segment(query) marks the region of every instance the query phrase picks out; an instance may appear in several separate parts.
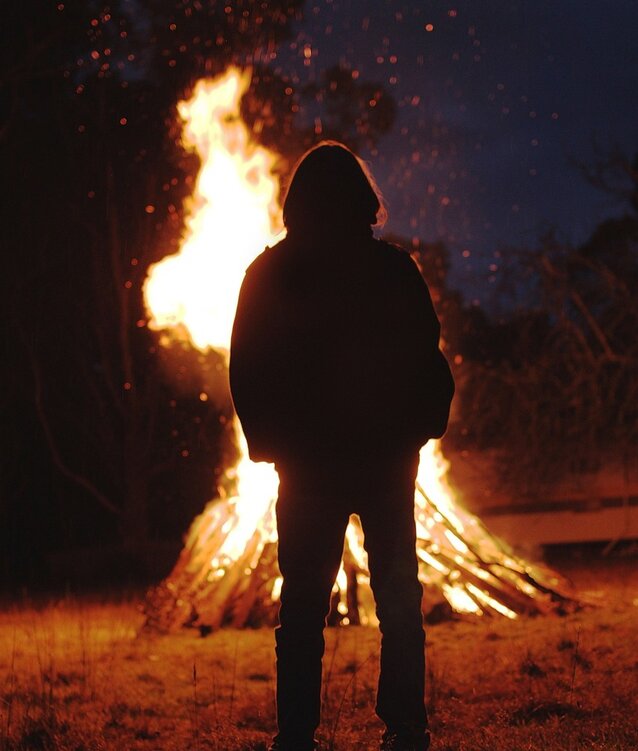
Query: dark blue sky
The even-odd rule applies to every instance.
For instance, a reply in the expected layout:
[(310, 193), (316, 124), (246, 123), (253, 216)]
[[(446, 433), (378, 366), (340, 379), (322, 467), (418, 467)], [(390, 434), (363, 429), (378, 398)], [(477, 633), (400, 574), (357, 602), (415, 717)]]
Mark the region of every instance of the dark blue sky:
[[(493, 254), (505, 245), (530, 246), (544, 229), (553, 225), (569, 240), (581, 242), (600, 219), (622, 210), (616, 202), (588, 186), (569, 159), (592, 161), (595, 140), (604, 148), (617, 144), (631, 154), (638, 152), (638, 3), (633, 0), (580, 1), (498, 0), (400, 2), (396, 0), (308, 0), (293, 48), (280, 49), (274, 65), (287, 74), (296, 73), (302, 81), (339, 62), (359, 71), (362, 79), (381, 81), (396, 99), (400, 109), (393, 132), (382, 139), (378, 154), (367, 154), (390, 209), (389, 230), (430, 240), (445, 238), (452, 250), (453, 280), (473, 296), (487, 300), (490, 275), (497, 280), (499, 259)], [(312, 49), (310, 64), (304, 64), (306, 46)]]

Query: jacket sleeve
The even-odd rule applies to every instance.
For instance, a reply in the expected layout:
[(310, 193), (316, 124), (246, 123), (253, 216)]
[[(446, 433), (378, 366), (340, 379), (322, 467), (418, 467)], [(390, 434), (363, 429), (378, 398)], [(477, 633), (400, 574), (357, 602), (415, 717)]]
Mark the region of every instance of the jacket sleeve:
[(408, 322), (409, 336), (414, 352), (411, 371), (408, 375), (414, 400), (415, 427), (420, 439), (439, 438), (444, 434), (447, 427), (451, 403), (455, 388), (453, 379), (448, 363), (439, 346), (440, 324), (436, 315), (428, 288), (415, 262), (407, 255), (406, 260), (405, 286), (406, 314)]
[(273, 296), (259, 263), (254, 263), (247, 271), (241, 288), (232, 332), (229, 369), (231, 392), (235, 408), (247, 440), (250, 458), (254, 461), (273, 461), (270, 446), (273, 431), (276, 427), (276, 419), (273, 413), (272, 388), (277, 379), (277, 357), (273, 341)]

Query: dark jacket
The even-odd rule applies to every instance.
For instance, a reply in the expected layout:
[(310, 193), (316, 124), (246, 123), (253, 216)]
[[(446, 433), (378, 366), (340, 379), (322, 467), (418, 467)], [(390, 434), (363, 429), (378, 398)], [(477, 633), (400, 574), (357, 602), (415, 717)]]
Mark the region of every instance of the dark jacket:
[(358, 457), (385, 457), (415, 450), (429, 439), (445, 432), (454, 387), (450, 370), (438, 346), (440, 327), (425, 283), (415, 263), (405, 251), (367, 235), (352, 235), (326, 241), (297, 242), (291, 237), (266, 250), (248, 267), (240, 294), (231, 343), (230, 378), (233, 400), (247, 439), (251, 459), (291, 465), (297, 462), (324, 463), (344, 457), (356, 463)]

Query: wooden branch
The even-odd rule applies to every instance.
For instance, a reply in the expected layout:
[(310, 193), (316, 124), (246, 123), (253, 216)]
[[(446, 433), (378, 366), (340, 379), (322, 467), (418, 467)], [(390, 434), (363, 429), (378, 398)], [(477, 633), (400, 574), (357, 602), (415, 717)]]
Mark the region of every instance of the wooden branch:
[[(92, 239), (93, 273), (94, 289), (99, 290), (102, 286), (101, 278), (96, 267), (97, 259), (101, 256), (99, 247), (104, 238), (97, 230), (93, 223), (87, 221), (81, 208), (75, 203), (69, 202), (68, 206), (70, 215), (78, 225), (82, 227)], [(112, 376), (111, 368), (104, 368), (103, 377), (106, 390), (110, 398), (110, 408), (121, 416), (125, 416), (125, 410), (122, 403), (122, 387), (121, 378), (117, 387)], [(93, 330), (94, 338), (98, 344), (98, 349), (101, 354), (100, 358), (103, 363), (111, 361), (108, 347), (104, 343), (104, 334), (106, 327), (98, 326)], [(100, 304), (98, 295), (94, 301), (96, 307)]]
[[(599, 343), (609, 361), (615, 361), (618, 357), (611, 347), (603, 331), (588, 308), (579, 292), (569, 285), (568, 290), (569, 297), (583, 316), (594, 336)], [(549, 274), (550, 276), (561, 280), (562, 276), (547, 256), (541, 257), (541, 264)]]
[[(517, 577), (524, 577), (529, 582), (531, 578), (524, 566), (514, 567), (505, 564), (502, 560), (492, 561), (485, 560), (478, 552), (472, 542), (464, 537), (460, 537), (475, 559), (475, 564), (486, 570), (499, 582), (500, 586), (512, 587), (511, 583), (503, 579), (494, 569), (499, 568), (510, 573)], [(417, 482), (415, 486), (418, 491), (425, 499), (432, 508), (436, 512), (442, 517), (442, 524), (455, 535), (459, 534), (449, 521), (446, 516), (431, 499), (427, 494), (421, 484)], [(501, 547), (494, 536), (482, 525), (481, 533), (495, 545), (497, 549)], [(510, 553), (507, 557), (514, 558)]]
[(118, 305), (118, 337), (122, 362), (124, 379), (133, 384), (133, 369), (130, 342), (129, 322), (130, 308), (130, 294), (124, 286), (123, 272), (121, 255), (122, 251), (119, 234), (119, 216), (117, 203), (115, 198), (116, 194), (113, 178), (113, 168), (109, 161), (106, 166), (108, 225), (109, 255), (112, 281)]
[(53, 461), (58, 470), (66, 477), (76, 484), (83, 488), (90, 494), (106, 509), (112, 513), (119, 515), (122, 511), (87, 478), (71, 469), (62, 458), (55, 441), (42, 400), (42, 381), (38, 364), (32, 349), (25, 342), (25, 346), (31, 364), (34, 381), (34, 401), (41, 426)]
[(574, 289), (570, 291), (570, 296), (577, 307), (587, 322), (606, 355), (611, 360), (615, 359), (616, 355), (609, 344), (604, 333), (593, 316), (590, 312), (580, 294)]

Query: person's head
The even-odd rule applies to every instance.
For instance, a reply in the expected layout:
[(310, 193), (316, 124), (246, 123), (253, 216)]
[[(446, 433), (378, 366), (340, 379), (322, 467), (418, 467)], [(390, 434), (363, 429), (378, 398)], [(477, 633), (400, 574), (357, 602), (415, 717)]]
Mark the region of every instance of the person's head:
[(283, 205), (283, 218), (287, 230), (293, 232), (320, 231), (336, 225), (341, 228), (368, 228), (373, 225), (381, 225), (385, 219), (385, 212), (378, 189), (367, 167), (355, 154), (342, 144), (332, 141), (324, 141), (305, 153), (296, 165), (291, 178)]

